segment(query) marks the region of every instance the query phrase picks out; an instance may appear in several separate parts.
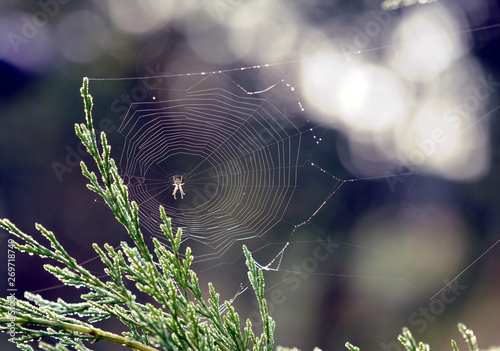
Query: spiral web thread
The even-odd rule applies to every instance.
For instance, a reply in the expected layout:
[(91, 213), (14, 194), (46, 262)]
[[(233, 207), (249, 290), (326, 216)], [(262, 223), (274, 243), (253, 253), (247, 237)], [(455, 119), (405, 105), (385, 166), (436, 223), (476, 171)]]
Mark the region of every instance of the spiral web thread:
[[(182, 91), (163, 90), (156, 91), (166, 96), (156, 100), (132, 104), (118, 131), (125, 137), (120, 160), (120, 167), (132, 199), (140, 205), (142, 226), (152, 235), (163, 237), (159, 230), (159, 206), (163, 204), (175, 227), (182, 228), (186, 239), (202, 244), (205, 253), (196, 255), (199, 261), (220, 258), (236, 242), (263, 236), (283, 219), (298, 185), (298, 168), (302, 166), (299, 159), (305, 127), (303, 123), (297, 123), (283, 112), (282, 105), (273, 103), (274, 94), (258, 94), (246, 92), (240, 86), (223, 74), (214, 74), (199, 80)], [(185, 194), (182, 199), (179, 188), (174, 195), (174, 178), (182, 179), (182, 188)], [(282, 91), (294, 89), (287, 85)]]

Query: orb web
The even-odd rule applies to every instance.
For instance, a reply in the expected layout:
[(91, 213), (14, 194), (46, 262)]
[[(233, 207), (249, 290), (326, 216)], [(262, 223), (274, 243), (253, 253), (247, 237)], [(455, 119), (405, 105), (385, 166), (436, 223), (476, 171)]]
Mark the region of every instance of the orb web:
[[(165, 88), (155, 91), (159, 96), (153, 100), (132, 104), (118, 131), (124, 138), (119, 167), (132, 199), (139, 204), (142, 225), (152, 235), (164, 237), (159, 228), (159, 207), (163, 205), (175, 228), (182, 228), (185, 240), (200, 243), (203, 253), (197, 255), (198, 259), (205, 260), (222, 256), (235, 242), (263, 236), (282, 220), (297, 186), (297, 173), (302, 135), (301, 130), (292, 119), (283, 112), (283, 108), (273, 95), (249, 94), (225, 75), (210, 75), (183, 90)], [(174, 187), (174, 178), (182, 179), (182, 189)], [(181, 190), (185, 193), (181, 198)]]

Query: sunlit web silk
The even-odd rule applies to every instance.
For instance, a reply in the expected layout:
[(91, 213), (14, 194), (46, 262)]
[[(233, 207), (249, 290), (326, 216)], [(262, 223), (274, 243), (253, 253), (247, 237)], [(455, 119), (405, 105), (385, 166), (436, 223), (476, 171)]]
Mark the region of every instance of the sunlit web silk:
[[(132, 105), (119, 130), (125, 137), (120, 166), (123, 177), (129, 188), (131, 198), (139, 204), (142, 225), (150, 234), (163, 236), (159, 229), (159, 205), (164, 206), (175, 227), (183, 228), (185, 238), (197, 241), (209, 248), (201, 255), (207, 259), (219, 257), (236, 241), (262, 236), (272, 228), (282, 219), (297, 185), (297, 171), (299, 152), (301, 145), (301, 132), (281, 110), (269, 100), (270, 96), (248, 95), (226, 78), (224, 85), (220, 83), (220, 75), (215, 82), (210, 76), (179, 94), (161, 96), (154, 101)], [(185, 195), (183, 201), (178, 194), (176, 201), (173, 197), (173, 176), (183, 177)]]

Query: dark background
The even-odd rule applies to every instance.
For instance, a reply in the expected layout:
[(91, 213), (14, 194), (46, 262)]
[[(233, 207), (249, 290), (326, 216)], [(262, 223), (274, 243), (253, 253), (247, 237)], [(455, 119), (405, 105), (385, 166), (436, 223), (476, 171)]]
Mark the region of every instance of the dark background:
[[(294, 275), (295, 281), (286, 272), (299, 270), (318, 244), (309, 237), (304, 244), (291, 245), (280, 272), (266, 272), (269, 299), (275, 298), (272, 314), (277, 321), (276, 344), (309, 350), (316, 346), (326, 349), (341, 349), (347, 340), (365, 350), (403, 350), (393, 342), (403, 326), (410, 327), (418, 339), (430, 343), (432, 349), (448, 347), (450, 338), (461, 339), (455, 327), (461, 321), (474, 330), (482, 347), (499, 345), (499, 246), (492, 246), (499, 240), (498, 161), (499, 140), (498, 92), (494, 91), (488, 103), (488, 159), (489, 166), (482, 176), (468, 181), (455, 181), (405, 168), (405, 174), (394, 193), (389, 190), (387, 179), (345, 183), (312, 222), (310, 235), (336, 240), (335, 253), (310, 274)], [(125, 235), (103, 204), (86, 187), (78, 166), (79, 159), (89, 161), (74, 135), (74, 123), (84, 121), (79, 89), (83, 77), (135, 77), (149, 74), (148, 67), (160, 72), (181, 73), (227, 69), (264, 63), (299, 60), (304, 53), (291, 46), (285, 56), (273, 56), (274, 51), (265, 49), (239, 56), (230, 52), (226, 46), (227, 34), (220, 28), (204, 31), (196, 27), (200, 19), (222, 23), (237, 20), (230, 16), (243, 4), (239, 1), (219, 1), (182, 5), (172, 2), (164, 22), (149, 30), (140, 31), (141, 17), (136, 24), (112, 20), (123, 9), (134, 9), (135, 3), (116, 4), (112, 1), (74, 1), (4, 1), (0, 7), (0, 216), (8, 218), (24, 230), (36, 236), (33, 224), (38, 222), (55, 232), (69, 251), (90, 268), (100, 269), (90, 250), (90, 242), (117, 244)], [(494, 79), (499, 82), (499, 9), (494, 1), (484, 1), (478, 6), (460, 0), (453, 5), (461, 9), (468, 26), (470, 53)], [(285, 6), (294, 14), (300, 38), (305, 26), (333, 36), (328, 30), (330, 23), (357, 23), (371, 11), (381, 11), (380, 1), (319, 1), (289, 1)], [(19, 298), (22, 291), (36, 291), (48, 298), (63, 296), (72, 302), (78, 299), (74, 289), (62, 287), (41, 268), (42, 260), (19, 253), (16, 257), (16, 280)], [(244, 271), (208, 263), (201, 274), (202, 282), (214, 281), (226, 299), (231, 298), (244, 280)], [(317, 160), (332, 174), (348, 179), (361, 178), (356, 174), (350, 174), (340, 161), (344, 135), (330, 129), (325, 138), (335, 152), (317, 155)], [(442, 229), (416, 222), (423, 235), (415, 240), (389, 239), (380, 232), (398, 232), (398, 223), (417, 211), (425, 218), (443, 225)], [(97, 82), (90, 88), (96, 102), (95, 116), (115, 116), (109, 104), (126, 90), (126, 83), (115, 85), (116, 90)], [(469, 268), (437, 298), (444, 302), (444, 310), (430, 298), (491, 247), (489, 251)], [(255, 310), (248, 291), (235, 301), (244, 316)], [(395, 19), (417, 6), (447, 6), (447, 1), (434, 4), (410, 6), (391, 12)], [(270, 35), (285, 33), (290, 23), (282, 24), (278, 15), (276, 28), (266, 29)], [(6, 256), (8, 235), (0, 232), (1, 258)], [(26, 24), (40, 11), (46, 13), (38, 27)], [(89, 347), (98, 350), (122, 349), (102, 342)], [(318, 190), (326, 195), (336, 182), (331, 178)], [(2, 264), (0, 290), (6, 291), (6, 264)], [(287, 241), (290, 234), (277, 233), (268, 242)], [(293, 65), (281, 70), (294, 80), (298, 74)], [(454, 229), (456, 233), (436, 242), (433, 237)], [(15, 350), (2, 334), (1, 350)], [(56, 163), (68, 167), (59, 177), (54, 170)], [(374, 223), (380, 226), (367, 238), (365, 229)], [(198, 51), (186, 42), (194, 37), (199, 42)], [(100, 326), (112, 330), (120, 330), (110, 322)], [(376, 53), (382, 43), (372, 43), (371, 49)], [(8, 33), (18, 33), (14, 45)], [(296, 242), (308, 236), (305, 230)], [(420, 245), (429, 238), (430, 246)]]

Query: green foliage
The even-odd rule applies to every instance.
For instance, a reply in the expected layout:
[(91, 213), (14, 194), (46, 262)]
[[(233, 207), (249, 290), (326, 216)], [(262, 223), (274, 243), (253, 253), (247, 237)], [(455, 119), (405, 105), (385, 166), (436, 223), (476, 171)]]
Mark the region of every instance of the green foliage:
[[(219, 296), (212, 285), (208, 285), (209, 297), (204, 299), (196, 273), (190, 268), (193, 260), (190, 248), (181, 253), (181, 230), (173, 231), (170, 220), (162, 207), (160, 211), (162, 220), (161, 229), (170, 244), (170, 249), (154, 238), (152, 251), (146, 244), (139, 223), (139, 210), (137, 204), (129, 199), (128, 189), (119, 175), (116, 165), (110, 154), (111, 149), (103, 132), (97, 139), (92, 118), (92, 98), (88, 90), (88, 79), (84, 78), (81, 92), (84, 102), (86, 118), (84, 123), (75, 125), (76, 133), (96, 163), (98, 174), (90, 171), (85, 163), (81, 163), (82, 173), (88, 180), (88, 188), (100, 195), (132, 239), (133, 246), (121, 241), (118, 249), (107, 244), (103, 247), (93, 244), (94, 249), (105, 266), (106, 278), (100, 278), (81, 266), (60, 244), (53, 233), (37, 223), (36, 227), (49, 243), (44, 245), (19, 229), (7, 219), (0, 219), (0, 226), (14, 235), (17, 239), (8, 242), (17, 250), (57, 261), (59, 265), (45, 264), (44, 268), (67, 286), (82, 287), (87, 291), (80, 295), (81, 302), (69, 303), (61, 299), (49, 301), (36, 294), (25, 293), (25, 300), (10, 298), (0, 298), (0, 330), (13, 336), (11, 340), (24, 350), (31, 350), (34, 343), (44, 350), (89, 350), (85, 345), (100, 340), (115, 342), (136, 350), (272, 350), (273, 344), (274, 321), (270, 318), (264, 296), (264, 279), (247, 248), (243, 246), (250, 282), (256, 294), (262, 321), (262, 333), (258, 336), (253, 330), (249, 319), (242, 327), (239, 315), (228, 301), (220, 303)], [(112, 317), (123, 324), (126, 330), (120, 335), (108, 332), (95, 327), (95, 322)], [(127, 286), (127, 281), (134, 282), (138, 294), (149, 296), (149, 302), (141, 302)], [(55, 338), (55, 345), (46, 343), (47, 338)]]
[[(417, 343), (417, 342), (411, 333), (408, 328), (403, 328), (402, 333), (398, 336), (398, 340), (402, 343), (406, 351), (430, 351), (430, 346), (427, 344), (421, 342)], [(478, 345), (475, 337), (473, 331), (469, 329), (463, 324), (459, 322), (458, 329), (464, 338), (467, 343), (469, 351), (479, 351)], [(349, 343), (346, 343), (346, 347), (351, 351), (360, 351), (359, 347), (356, 347)], [(453, 351), (459, 351), (457, 344), (453, 339), (451, 343)], [(500, 348), (493, 348), (488, 351), (500, 351)]]
[[(469, 349), (471, 351), (479, 351), (479, 349), (476, 338), (472, 330), (468, 329), (467, 329), (465, 325), (460, 323), (458, 326), (458, 328), (460, 332), (466, 341)], [(455, 350), (453, 351), (458, 351), (458, 348), (453, 339), (452, 341), (452, 346), (453, 346)]]
[[(398, 340), (402, 343), (406, 351), (430, 351), (430, 346), (427, 344), (421, 342), (417, 343), (417, 342), (411, 333), (408, 328), (403, 328), (402, 333), (398, 336)], [(469, 351), (479, 351), (476, 339), (472, 330), (466, 328), (466, 326), (461, 323), (458, 324), (458, 329), (464, 338), (467, 343)], [(349, 351), (360, 351), (360, 348), (357, 347), (348, 342), (345, 345)], [(277, 351), (301, 351), (293, 347), (294, 349), (278, 347)], [(460, 351), (455, 341), (453, 339), (451, 342), (453, 351)], [(491, 348), (487, 351), (500, 351), (500, 348)], [(314, 351), (322, 351), (316, 348)]]

